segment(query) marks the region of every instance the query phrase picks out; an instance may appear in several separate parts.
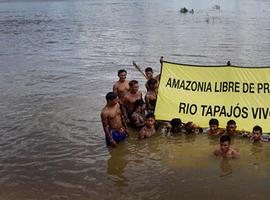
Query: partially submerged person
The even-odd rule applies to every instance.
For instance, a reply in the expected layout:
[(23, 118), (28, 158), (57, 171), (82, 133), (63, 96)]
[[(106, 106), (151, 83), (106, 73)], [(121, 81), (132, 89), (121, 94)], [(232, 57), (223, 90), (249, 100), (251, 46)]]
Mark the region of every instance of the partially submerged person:
[(148, 79), (149, 80), (154, 78), (153, 75), (153, 69), (151, 67), (147, 67), (145, 70), (145, 74), (147, 78), (147, 82), (145, 84), (146, 90), (149, 91)]
[(184, 131), (182, 132), (185, 132), (187, 134), (192, 134), (202, 132), (202, 129), (192, 122), (186, 122), (188, 123), (184, 124)]
[(253, 143), (262, 142), (268, 142), (269, 140), (269, 135), (265, 134), (262, 133), (262, 128), (259, 126), (257, 125), (253, 127), (252, 134), (250, 138), (250, 139)]
[(212, 118), (211, 120), (210, 118), (209, 125), (209, 129), (207, 133), (212, 136), (217, 136), (222, 135), (225, 131), (224, 129), (220, 128), (219, 127), (219, 121), (216, 119)]
[(141, 129), (139, 134), (138, 139), (142, 139), (151, 137), (152, 136), (156, 133), (155, 126), (155, 116), (152, 114), (147, 114), (146, 117), (146, 121), (145, 126)]
[(126, 139), (127, 135), (127, 127), (124, 120), (123, 119), (122, 112), (120, 108), (120, 106), (118, 102), (119, 101), (117, 95), (113, 92), (109, 92), (106, 96), (107, 103), (106, 105), (102, 110), (101, 115), (101, 119), (103, 127), (105, 134), (106, 142), (108, 146), (116, 146), (117, 143)]
[(236, 127), (236, 122), (234, 120), (230, 120), (227, 122), (226, 131), (225, 133), (230, 136), (239, 136), (240, 134), (240, 132), (236, 130), (237, 126)]
[(145, 104), (143, 100), (141, 99), (137, 100), (136, 100), (134, 104), (134, 111), (131, 116), (131, 124), (134, 128), (139, 129), (141, 129), (145, 124)]
[(230, 148), (231, 141), (231, 137), (228, 135), (225, 134), (220, 137), (220, 148), (214, 151), (214, 155), (219, 156), (226, 158), (238, 158), (240, 157), (240, 153), (236, 150), (231, 147)]
[(123, 102), (124, 106), (126, 110), (126, 113), (129, 119), (130, 119), (131, 115), (134, 110), (134, 105), (136, 101), (142, 99), (142, 93), (143, 92), (139, 91), (139, 85), (138, 81), (134, 80), (133, 80), (129, 82), (129, 88), (130, 88), (128, 92), (125, 96)]
[(129, 82), (130, 81), (126, 80), (127, 73), (126, 70), (122, 69), (118, 71), (118, 75), (119, 79), (113, 86), (113, 92), (116, 93), (119, 99), (120, 104), (124, 103), (123, 102), (124, 97), (127, 93), (129, 89)]
[(183, 126), (182, 122), (180, 118), (175, 118), (170, 121), (171, 128), (171, 132), (174, 133), (178, 133), (182, 131)]
[(146, 108), (147, 112), (150, 113), (154, 113), (156, 104), (157, 96), (157, 84), (158, 84), (157, 80), (153, 79), (151, 79), (147, 81), (147, 83), (149, 87), (149, 89), (145, 96)]

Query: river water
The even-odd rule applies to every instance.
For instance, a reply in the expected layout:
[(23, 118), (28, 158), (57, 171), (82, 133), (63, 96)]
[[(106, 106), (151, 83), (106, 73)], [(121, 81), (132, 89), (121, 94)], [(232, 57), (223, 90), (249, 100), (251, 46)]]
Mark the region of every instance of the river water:
[[(117, 79), (117, 69), (126, 68), (128, 72), (128, 80), (135, 79), (140, 81), (143, 92), (144, 78), (130, 65), (134, 59), (141, 66), (152, 66), (157, 73), (159, 69), (159, 59), (161, 55), (168, 61), (192, 64), (224, 65), (229, 59), (233, 65), (246, 66), (269, 66), (270, 40), (270, 0), (174, 0), (170, 1), (120, 0), (56, 1), (52, 0), (26, 1), (0, 1), (0, 171), (0, 200), (21, 200), (70, 199), (75, 200), (92, 199), (193, 199), (266, 199), (269, 193), (270, 171), (270, 144), (254, 145), (243, 139), (235, 139), (233, 145), (241, 151), (241, 158), (237, 160), (221, 160), (212, 155), (213, 150), (218, 147), (218, 140), (203, 135), (191, 136), (174, 135), (168, 138), (161, 135), (139, 142), (136, 138), (137, 133), (133, 132), (126, 142), (113, 149), (106, 147), (99, 115), (102, 108), (105, 104), (105, 96)], [(194, 14), (180, 14), (179, 9), (184, 6), (195, 10)], [(220, 10), (212, 8), (215, 4), (220, 5)]]

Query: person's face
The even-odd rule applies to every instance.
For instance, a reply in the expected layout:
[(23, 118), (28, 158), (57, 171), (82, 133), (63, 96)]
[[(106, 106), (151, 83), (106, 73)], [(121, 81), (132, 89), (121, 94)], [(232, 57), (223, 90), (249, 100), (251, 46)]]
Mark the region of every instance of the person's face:
[(111, 106), (112, 105), (116, 105), (119, 101), (118, 97), (110, 101)]
[(233, 134), (236, 130), (236, 125), (234, 124), (229, 124), (231, 125), (227, 125), (227, 133), (229, 134)]
[(261, 132), (259, 131), (253, 131), (253, 138), (255, 141), (259, 141), (261, 136)]
[(135, 84), (130, 88), (131, 92), (135, 93), (138, 92), (139, 88), (139, 84), (137, 84), (139, 83)]
[(214, 124), (211, 124), (210, 126), (210, 130), (212, 133), (216, 133), (218, 129), (218, 125)]
[(150, 128), (151, 127), (153, 127), (155, 123), (155, 119), (151, 117), (147, 119), (146, 122), (146, 126)]
[(222, 143), (221, 141), (220, 146), (220, 150), (224, 153), (228, 152), (230, 145), (229, 141), (224, 142)]
[(146, 74), (147, 78), (149, 79), (153, 78), (153, 72), (149, 71), (147, 71)]
[(126, 74), (127, 76), (126, 72), (123, 72), (118, 75), (120, 81), (124, 81), (126, 78)]

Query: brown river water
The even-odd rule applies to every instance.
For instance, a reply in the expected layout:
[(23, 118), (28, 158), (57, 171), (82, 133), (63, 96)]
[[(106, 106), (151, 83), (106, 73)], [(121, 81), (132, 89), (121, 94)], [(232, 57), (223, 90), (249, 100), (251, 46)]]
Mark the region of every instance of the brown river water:
[[(252, 145), (248, 140), (235, 138), (232, 145), (240, 150), (241, 158), (237, 160), (222, 160), (213, 156), (212, 151), (218, 147), (218, 138), (209, 138), (204, 134), (193, 136), (176, 135), (169, 137), (159, 134), (152, 138), (142, 141), (137, 141), (137, 133), (133, 132), (126, 142), (113, 149), (106, 147), (99, 115), (102, 108), (105, 104), (105, 94), (112, 89), (112, 85), (117, 79), (117, 69), (126, 68), (128, 72), (128, 79), (138, 79), (144, 93), (144, 78), (130, 65), (134, 59), (141, 66), (152, 66), (157, 73), (159, 69), (159, 57), (163, 56), (169, 61), (189, 64), (210, 65), (221, 65), (230, 60), (233, 65), (246, 66), (269, 66), (270, 40), (270, 0), (174, 0), (170, 1), (156, 0), (85, 0), (77, 1), (31, 0), (0, 0), (0, 167), (0, 200), (54, 200), (70, 199), (74, 200), (131, 199), (268, 199), (270, 183), (270, 142), (259, 145)], [(194, 14), (180, 14), (179, 9), (185, 7), (194, 9)], [(220, 5), (220, 9), (213, 9), (215, 4)]]

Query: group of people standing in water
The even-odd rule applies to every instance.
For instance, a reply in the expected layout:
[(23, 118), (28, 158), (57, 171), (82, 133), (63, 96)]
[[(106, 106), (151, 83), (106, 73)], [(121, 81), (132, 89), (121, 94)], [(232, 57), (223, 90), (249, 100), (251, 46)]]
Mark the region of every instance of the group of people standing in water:
[[(119, 70), (118, 73), (119, 80), (113, 85), (112, 91), (106, 94), (106, 100), (107, 102), (101, 113), (101, 119), (103, 127), (105, 133), (106, 143), (109, 146), (115, 147), (118, 142), (124, 141), (129, 134), (129, 127), (135, 128), (139, 131), (138, 138), (139, 139), (149, 138), (155, 134), (158, 127), (162, 123), (156, 122), (154, 114), (160, 75), (154, 76), (153, 69), (149, 67), (145, 69), (144, 74), (135, 63), (132, 64), (143, 73), (147, 80), (145, 86), (147, 91), (144, 97), (139, 88), (139, 82), (136, 80), (126, 81), (127, 71), (124, 69)], [(238, 158), (240, 153), (231, 147), (230, 148), (231, 137), (240, 136), (249, 138), (253, 142), (269, 141), (269, 136), (262, 134), (262, 128), (255, 125), (251, 133), (237, 131), (236, 121), (232, 120), (229, 120), (225, 129), (219, 128), (219, 121), (216, 119), (210, 119), (209, 124), (209, 128), (204, 130), (191, 122), (183, 123), (180, 118), (176, 118), (168, 122), (163, 123), (161, 130), (166, 136), (176, 133), (195, 134), (201, 132), (207, 133), (211, 136), (220, 136), (220, 148), (214, 152), (215, 155), (220, 156), (234, 158)]]

